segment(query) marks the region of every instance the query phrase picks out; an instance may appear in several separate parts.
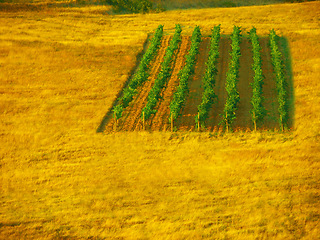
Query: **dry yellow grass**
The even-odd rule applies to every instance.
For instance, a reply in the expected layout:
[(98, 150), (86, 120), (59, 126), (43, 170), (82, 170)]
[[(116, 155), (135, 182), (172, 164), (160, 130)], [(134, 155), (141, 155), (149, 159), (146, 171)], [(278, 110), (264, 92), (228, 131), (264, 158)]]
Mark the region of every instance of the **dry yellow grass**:
[[(228, 9), (213, 9), (169, 11), (157, 14), (112, 16), (101, 14), (100, 10), (69, 8), (44, 8), (40, 11), (0, 12), (0, 205), (0, 239), (231, 239), (319, 239), (320, 233), (320, 94), (319, 78), (320, 74), (320, 2)], [(291, 48), (293, 75), (295, 90), (295, 123), (291, 132), (283, 134), (273, 132), (251, 133), (240, 132), (219, 136), (206, 133), (151, 133), (139, 132), (106, 134), (95, 134), (97, 127), (130, 73), (148, 33), (152, 32), (159, 24), (164, 24), (166, 32), (172, 31), (177, 22), (183, 25), (185, 34), (190, 33), (195, 25), (200, 25), (205, 34), (213, 26), (220, 23), (223, 33), (230, 33), (234, 23), (246, 29), (256, 26), (259, 35), (266, 35), (271, 28), (287, 38)]]

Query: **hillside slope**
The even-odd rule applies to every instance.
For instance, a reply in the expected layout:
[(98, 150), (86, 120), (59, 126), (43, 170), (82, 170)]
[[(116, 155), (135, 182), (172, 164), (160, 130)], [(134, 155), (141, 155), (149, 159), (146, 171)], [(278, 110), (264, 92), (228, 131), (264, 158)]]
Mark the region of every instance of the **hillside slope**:
[[(40, 11), (30, 11), (22, 9), (16, 12), (0, 12), (0, 187), (0, 239), (230, 239), (319, 239), (320, 190), (320, 87), (319, 83), (320, 69), (320, 2), (234, 8), (169, 11), (157, 14), (109, 16), (90, 8), (46, 8)], [(95, 134), (98, 126), (139, 59), (147, 34), (153, 32), (159, 24), (164, 24), (166, 32), (173, 32), (176, 23), (180, 23), (186, 35), (190, 35), (194, 26), (200, 25), (204, 32), (210, 33), (210, 28), (221, 23), (222, 34), (230, 34), (234, 24), (248, 30), (255, 25), (259, 35), (267, 35), (269, 30), (273, 28), (281, 35), (286, 37), (290, 46), (295, 92), (294, 127), (290, 132), (282, 134), (272, 132), (217, 134), (184, 132), (179, 134), (138, 132), (106, 134)]]

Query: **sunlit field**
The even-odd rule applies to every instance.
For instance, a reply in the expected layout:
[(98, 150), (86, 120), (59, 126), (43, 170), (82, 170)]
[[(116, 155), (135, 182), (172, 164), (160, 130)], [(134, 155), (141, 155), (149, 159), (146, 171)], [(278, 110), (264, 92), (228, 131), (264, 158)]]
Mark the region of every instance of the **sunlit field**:
[[(160, 13), (121, 15), (108, 15), (110, 8), (106, 6), (53, 7), (43, 6), (31, 9), (0, 4), (0, 224), (0, 239), (320, 239), (320, 40), (320, 2), (229, 8), (172, 10)], [(209, 34), (212, 27), (221, 23), (221, 34), (230, 35), (234, 25), (241, 26), (244, 32), (255, 26), (259, 36), (267, 36), (270, 29), (275, 29), (277, 34), (286, 38), (290, 48), (294, 89), (293, 118), (292, 128), (283, 133), (271, 130), (254, 132), (236, 131), (232, 133), (212, 132), (166, 132), (146, 131), (102, 133), (95, 132), (136, 65), (148, 35), (154, 32), (159, 24), (163, 24), (165, 33), (173, 34), (176, 23), (181, 23), (184, 35), (191, 35), (193, 28), (198, 24), (204, 34)]]

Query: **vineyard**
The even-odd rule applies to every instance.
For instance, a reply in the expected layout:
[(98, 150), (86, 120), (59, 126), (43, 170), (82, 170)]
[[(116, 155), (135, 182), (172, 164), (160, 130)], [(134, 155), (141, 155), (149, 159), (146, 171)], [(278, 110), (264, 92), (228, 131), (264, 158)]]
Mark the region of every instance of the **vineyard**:
[(258, 37), (257, 31), (254, 27), (247, 33), (235, 25), (230, 36), (221, 35), (220, 25), (214, 26), (210, 36), (203, 36), (199, 26), (195, 27), (191, 37), (182, 35), (183, 31), (180, 25), (176, 25), (174, 36), (164, 34), (163, 26), (159, 25), (155, 31), (142, 58), (133, 75), (123, 89), (110, 112), (110, 117), (103, 128), (107, 131), (128, 131), (141, 130), (164, 131), (223, 131), (269, 129), (278, 129), (282, 131), (290, 127), (288, 97), (288, 86), (284, 59), (279, 38), (274, 30), (270, 30), (268, 36)]

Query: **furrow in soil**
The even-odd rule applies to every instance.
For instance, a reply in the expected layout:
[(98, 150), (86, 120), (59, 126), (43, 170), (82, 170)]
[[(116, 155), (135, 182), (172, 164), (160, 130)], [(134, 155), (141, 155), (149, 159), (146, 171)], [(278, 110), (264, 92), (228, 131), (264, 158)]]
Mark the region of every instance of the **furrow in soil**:
[(163, 60), (166, 50), (169, 45), (171, 38), (170, 36), (164, 36), (162, 40), (161, 46), (155, 59), (152, 63), (150, 70), (150, 75), (147, 82), (143, 86), (139, 88), (139, 93), (134, 99), (128, 108), (127, 107), (125, 115), (127, 116), (121, 130), (127, 131), (142, 130), (142, 126), (141, 113), (147, 102), (148, 95), (161, 68), (161, 64)]
[(267, 111), (267, 114), (264, 119), (262, 126), (263, 129), (278, 129), (279, 127), (278, 118), (279, 120), (278, 107), (277, 97), (276, 82), (273, 72), (273, 67), (271, 61), (271, 56), (270, 49), (268, 45), (269, 38), (261, 38), (259, 41), (262, 49), (261, 51), (262, 67), (263, 73), (265, 78), (263, 88), (263, 93), (264, 101), (263, 103)]
[(252, 127), (252, 120), (250, 112), (251, 108), (252, 88), (250, 84), (253, 80), (254, 73), (252, 69), (253, 60), (252, 45), (247, 38), (243, 38), (240, 45), (240, 49), (241, 55), (239, 61), (240, 66), (239, 71), (239, 80), (237, 86), (238, 91), (240, 99), (236, 113), (236, 119), (234, 120), (233, 127), (234, 130), (245, 130)]
[(211, 131), (219, 128), (219, 124), (222, 120), (221, 115), (223, 112), (226, 100), (227, 94), (225, 88), (226, 78), (226, 74), (228, 70), (229, 57), (229, 53), (231, 49), (231, 38), (221, 38), (219, 46), (219, 56), (217, 68), (218, 72), (216, 76), (216, 81), (214, 89), (215, 93), (217, 97), (209, 112), (209, 116), (206, 122), (206, 128)]
[(151, 121), (151, 129), (157, 131), (164, 130), (168, 130), (169, 128), (168, 118), (170, 113), (169, 106), (176, 88), (179, 84), (178, 74), (185, 64), (185, 57), (190, 47), (190, 37), (184, 36), (183, 35), (179, 50), (176, 58), (170, 79), (169, 79), (166, 87), (162, 93), (162, 100), (159, 104), (159, 106), (155, 115)]
[(201, 103), (203, 90), (202, 83), (202, 78), (204, 75), (206, 67), (206, 62), (208, 58), (208, 49), (210, 41), (210, 38), (203, 38), (200, 44), (199, 49), (199, 53), (196, 58), (196, 62), (194, 75), (189, 79), (189, 93), (186, 100), (185, 105), (182, 110), (182, 114), (177, 120), (175, 124), (179, 130), (183, 131), (194, 130), (195, 128), (195, 117), (197, 116), (198, 112), (197, 106)]

